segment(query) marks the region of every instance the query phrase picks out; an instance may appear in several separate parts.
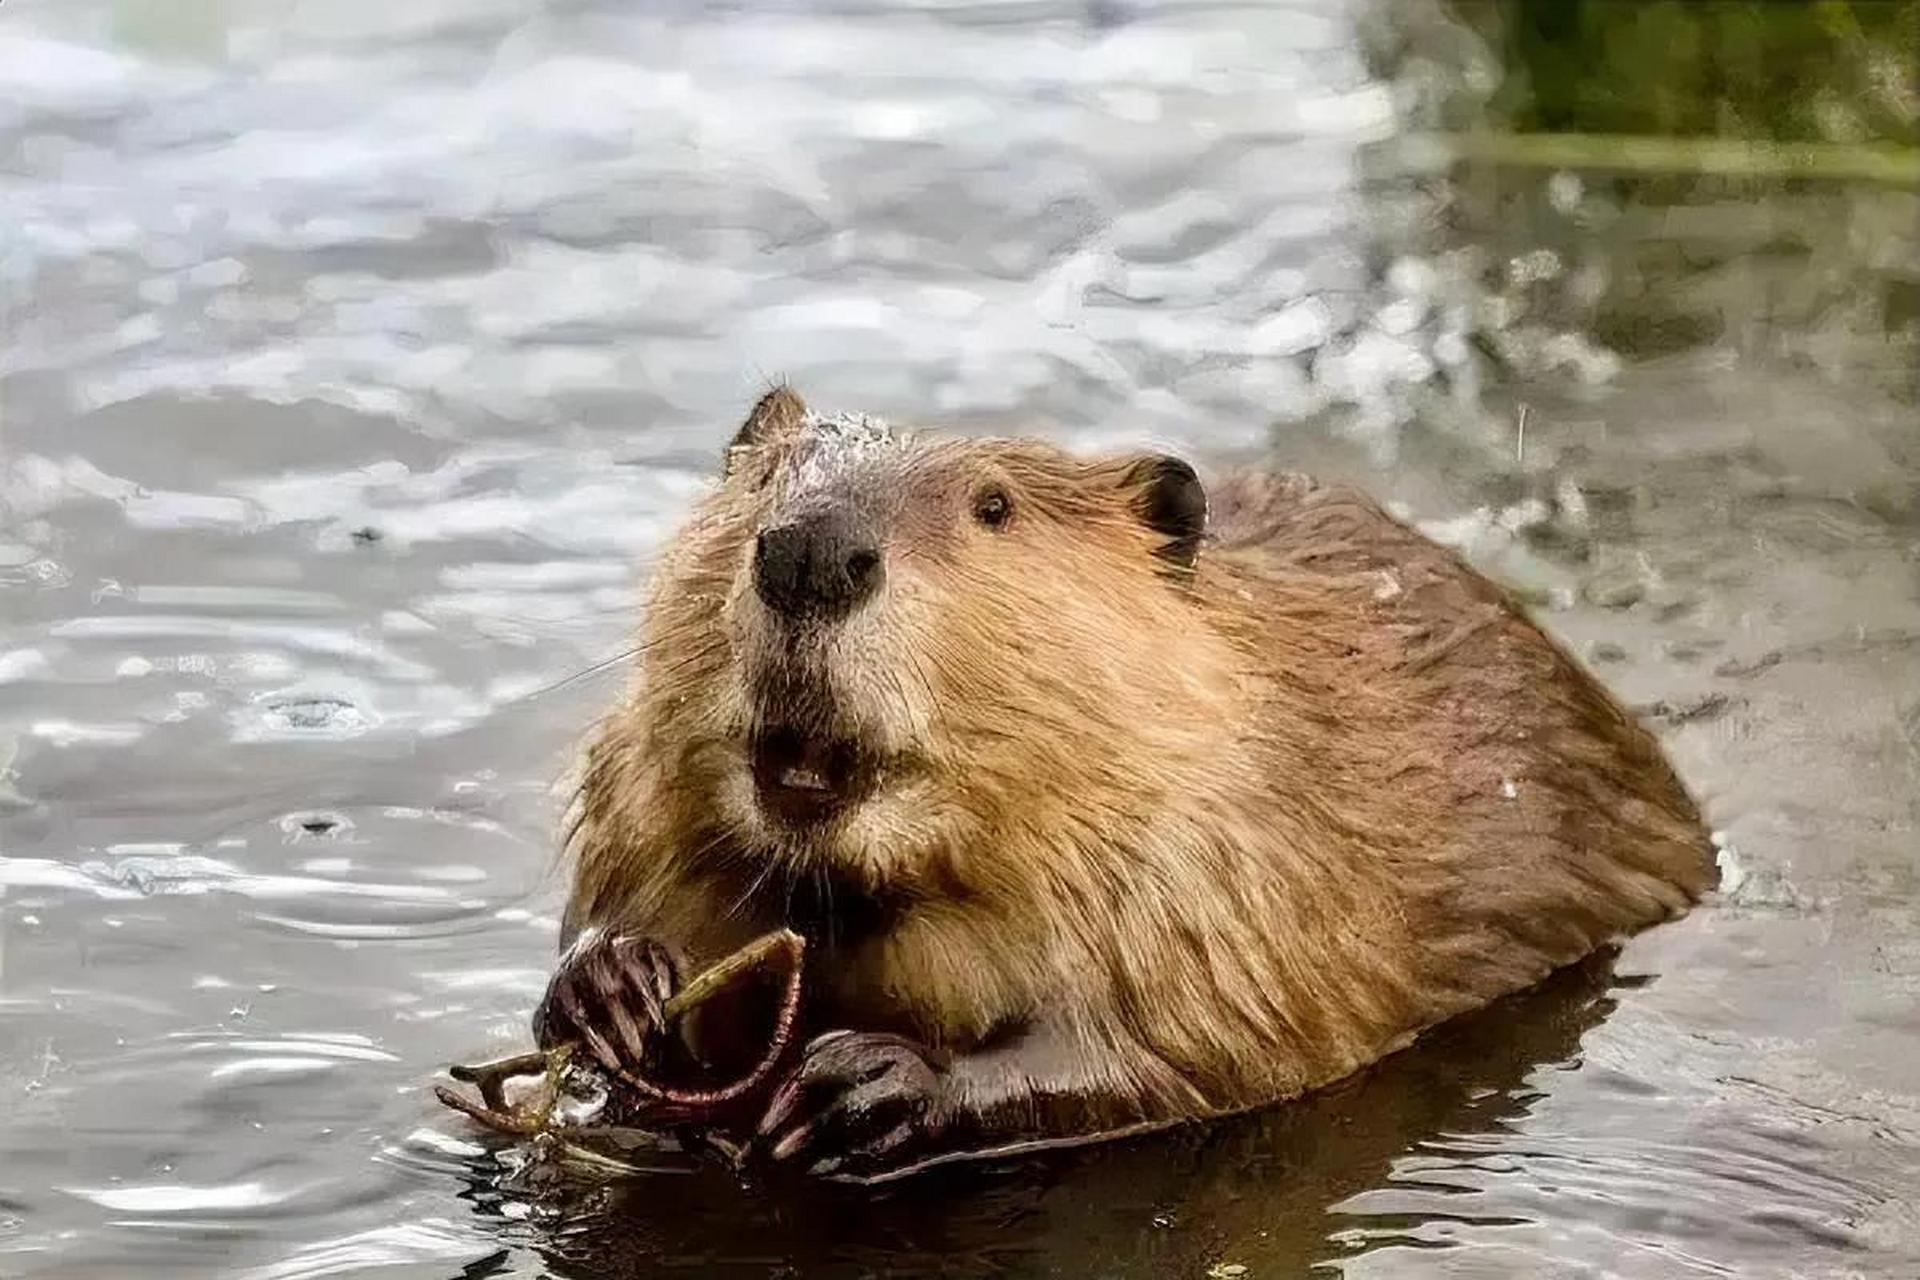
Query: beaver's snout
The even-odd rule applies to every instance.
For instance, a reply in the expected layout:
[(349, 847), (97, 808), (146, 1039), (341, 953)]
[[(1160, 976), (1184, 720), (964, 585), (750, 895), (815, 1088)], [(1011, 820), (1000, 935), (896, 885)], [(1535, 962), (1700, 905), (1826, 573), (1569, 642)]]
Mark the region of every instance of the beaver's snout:
[(787, 618), (833, 621), (846, 616), (875, 592), (885, 573), (878, 543), (849, 512), (832, 511), (806, 516), (797, 521), (761, 532), (757, 540), (753, 573), (756, 593), (775, 612)]

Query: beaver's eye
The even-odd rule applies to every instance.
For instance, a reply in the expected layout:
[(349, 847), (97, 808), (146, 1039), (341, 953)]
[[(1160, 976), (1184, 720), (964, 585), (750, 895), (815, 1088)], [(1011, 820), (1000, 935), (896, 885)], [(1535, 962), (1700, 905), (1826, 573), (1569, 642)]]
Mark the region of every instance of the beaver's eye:
[(983, 491), (974, 501), (974, 517), (981, 524), (994, 529), (1002, 528), (1009, 520), (1011, 513), (1011, 502), (1005, 492), (997, 488), (992, 488)]

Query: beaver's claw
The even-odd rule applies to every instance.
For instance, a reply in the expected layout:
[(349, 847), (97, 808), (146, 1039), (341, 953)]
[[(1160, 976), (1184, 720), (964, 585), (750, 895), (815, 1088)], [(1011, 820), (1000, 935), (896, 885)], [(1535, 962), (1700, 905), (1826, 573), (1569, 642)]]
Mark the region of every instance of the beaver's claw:
[(819, 1175), (867, 1176), (909, 1162), (924, 1150), (945, 1124), (940, 1073), (920, 1046), (895, 1035), (842, 1030), (827, 1033), (809, 1042), (791, 1073), (775, 1092), (760, 1122), (749, 1156), (777, 1166), (801, 1169)]
[(666, 1021), (664, 1006), (679, 985), (678, 970), (670, 953), (660, 944), (638, 937), (592, 930), (582, 934), (563, 956), (533, 1017), (533, 1032), (542, 1050), (564, 1043), (580, 1044), (607, 1070), (617, 1076), (640, 1076), (662, 1051)]

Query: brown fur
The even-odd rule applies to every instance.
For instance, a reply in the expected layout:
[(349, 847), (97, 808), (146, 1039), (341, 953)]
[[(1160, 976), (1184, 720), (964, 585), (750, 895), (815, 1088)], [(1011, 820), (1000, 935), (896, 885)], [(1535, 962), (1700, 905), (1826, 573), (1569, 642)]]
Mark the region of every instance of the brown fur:
[[(1406, 1045), (1421, 1029), (1531, 983), (1616, 937), (1678, 914), (1714, 880), (1711, 853), (1695, 809), (1649, 735), (1487, 580), (1356, 493), (1294, 476), (1236, 475), (1213, 487), (1208, 537), (1189, 572), (1162, 559), (1164, 536), (1140, 520), (1138, 458), (1083, 461), (1039, 442), (913, 439), (841, 455), (819, 444), (799, 397), (781, 389), (757, 406), (722, 484), (699, 507), (655, 571), (635, 685), (590, 749), (576, 815), (570, 928), (600, 923), (659, 936), (700, 964), (814, 903), (821, 1015), (833, 1024), (905, 1033), (953, 1058), (960, 1089), (999, 1134), (1056, 1133), (1212, 1114), (1296, 1096)], [(887, 588), (832, 636), (794, 645), (769, 634), (747, 581), (754, 532), (811, 484), (882, 503)], [(755, 812), (741, 744), (767, 699), (766, 670), (791, 674), (777, 690), (897, 761), (883, 790), (830, 832), (778, 832)], [(1004, 530), (983, 530), (966, 517), (983, 481), (1010, 492), (1016, 514)]]

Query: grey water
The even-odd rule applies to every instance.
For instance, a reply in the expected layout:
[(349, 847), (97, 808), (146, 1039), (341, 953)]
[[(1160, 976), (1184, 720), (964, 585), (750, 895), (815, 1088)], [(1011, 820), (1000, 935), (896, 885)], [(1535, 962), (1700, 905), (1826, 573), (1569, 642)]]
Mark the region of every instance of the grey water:
[[(4, 1276), (1225, 1275), (1914, 1276), (1920, 1256), (1920, 191), (1895, 177), (1625, 175), (1610, 163), (1446, 158), (1445, 136), (1506, 126), (1528, 47), (1511, 4), (1282, 3), (459, 0), (8, 0), (0, 10), (0, 1266)], [(592, 719), (616, 694), (646, 563), (711, 474), (725, 434), (776, 376), (823, 406), (966, 430), (1037, 432), (1089, 448), (1155, 440), (1211, 465), (1253, 461), (1357, 478), (1511, 586), (1658, 729), (1721, 836), (1724, 890), (1686, 919), (1454, 1026), (1330, 1093), (1215, 1131), (859, 1194), (767, 1200), (704, 1171), (555, 1186), (433, 1102), (440, 1068), (518, 1047), (553, 954), (564, 876), (556, 865), (557, 785)], [(1823, 155), (1874, 142), (1881, 118), (1836, 90), (1778, 88), (1833, 125)], [(1865, 42), (1862, 81), (1911, 111), (1914, 80)]]

